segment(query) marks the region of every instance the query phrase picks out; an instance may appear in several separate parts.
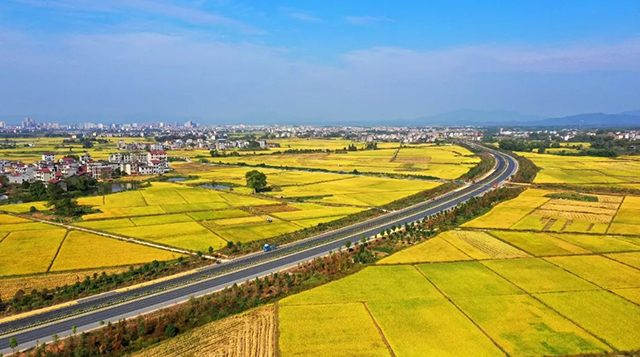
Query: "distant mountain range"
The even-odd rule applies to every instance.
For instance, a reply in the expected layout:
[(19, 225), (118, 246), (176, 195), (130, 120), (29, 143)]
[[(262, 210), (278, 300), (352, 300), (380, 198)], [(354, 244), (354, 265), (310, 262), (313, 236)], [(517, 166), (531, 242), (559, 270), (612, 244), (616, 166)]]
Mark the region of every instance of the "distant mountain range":
[(505, 125), (516, 126), (547, 127), (552, 126), (571, 126), (596, 127), (640, 127), (640, 110), (623, 112), (618, 114), (590, 113), (553, 118), (548, 118), (508, 111), (491, 111), (473, 110), (465, 109), (435, 115), (412, 119), (402, 119), (395, 121), (395, 125), (413, 125), (417, 126), (440, 125), (505, 126)]

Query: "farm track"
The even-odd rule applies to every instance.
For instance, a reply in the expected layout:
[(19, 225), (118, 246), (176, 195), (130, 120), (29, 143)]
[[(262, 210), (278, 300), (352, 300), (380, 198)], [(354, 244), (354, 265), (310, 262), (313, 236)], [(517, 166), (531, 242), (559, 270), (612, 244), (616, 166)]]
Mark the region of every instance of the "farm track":
[(198, 272), (185, 277), (177, 277), (143, 287), (120, 292), (113, 292), (86, 299), (71, 307), (66, 307), (0, 324), (0, 353), (9, 354), (9, 339), (15, 337), (20, 343), (20, 348), (28, 348), (34, 346), (37, 341), (48, 342), (55, 333), (61, 336), (68, 335), (72, 326), (77, 326), (78, 333), (101, 327), (100, 321), (112, 322), (133, 317), (186, 301), (192, 296), (196, 297), (220, 290), (230, 285), (263, 276), (286, 269), (319, 256), (323, 256), (345, 245), (346, 241), (358, 241), (362, 235), (373, 236), (384, 230), (396, 225), (414, 221), (450, 209), (463, 202), (492, 190), (494, 184), (501, 184), (510, 178), (517, 170), (517, 162), (510, 156), (488, 149), (496, 158), (496, 166), (492, 174), (475, 184), (466, 186), (433, 199), (359, 223), (286, 245), (275, 251), (254, 253), (222, 264), (204, 267)]

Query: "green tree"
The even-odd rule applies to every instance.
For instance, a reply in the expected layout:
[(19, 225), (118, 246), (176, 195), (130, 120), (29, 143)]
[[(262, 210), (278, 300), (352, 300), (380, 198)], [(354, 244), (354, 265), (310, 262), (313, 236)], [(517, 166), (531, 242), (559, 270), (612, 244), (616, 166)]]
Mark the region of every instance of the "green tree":
[(11, 337), (10, 339), (9, 346), (12, 350), (12, 353), (15, 354), (15, 350), (18, 346), (18, 342), (16, 338), (15, 337)]
[(77, 331), (77, 327), (78, 326), (74, 325), (72, 327), (72, 333), (75, 335)]
[(29, 195), (32, 200), (36, 200), (38, 201), (47, 199), (47, 189), (46, 185), (42, 182), (41, 181), (37, 181), (28, 186), (29, 194)]
[(164, 335), (169, 338), (174, 337), (177, 335), (178, 331), (176, 327), (172, 324), (168, 324), (165, 328)]
[(257, 191), (266, 187), (267, 185), (267, 178), (265, 174), (257, 170), (248, 171), (245, 175), (246, 181), (248, 187), (254, 189), (257, 193)]
[(349, 239), (348, 241), (345, 242), (345, 245), (348, 250), (351, 246), (352, 244), (352, 243)]
[(214, 250), (215, 249), (211, 246), (209, 246), (208, 250), (209, 254), (213, 254)]

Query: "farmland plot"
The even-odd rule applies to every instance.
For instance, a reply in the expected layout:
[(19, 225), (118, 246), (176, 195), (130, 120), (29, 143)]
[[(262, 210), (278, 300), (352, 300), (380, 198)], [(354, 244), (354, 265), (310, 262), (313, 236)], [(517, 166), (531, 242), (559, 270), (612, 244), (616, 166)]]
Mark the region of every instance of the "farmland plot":
[(152, 347), (131, 355), (131, 357), (167, 357), (190, 356), (249, 357), (271, 357), (276, 355), (276, 322), (275, 309), (273, 305), (267, 305), (239, 315), (233, 316), (207, 324)]
[(590, 251), (553, 236), (547, 233), (526, 232), (506, 231), (492, 231), (491, 234), (506, 242), (515, 246), (526, 252), (536, 256), (570, 255), (577, 254), (583, 254), (592, 253)]
[(482, 232), (456, 230), (442, 233), (440, 236), (469, 256), (474, 259), (494, 259), (517, 258), (528, 257), (529, 255), (507, 244), (500, 241), (486, 233)]
[[(101, 268), (102, 267), (107, 267), (142, 264), (156, 260), (160, 261), (165, 260), (172, 260), (184, 255), (167, 251), (132, 243), (129, 243), (84, 232), (78, 231), (70, 231), (61, 247), (59, 252), (51, 268), (51, 271), (58, 271)], [(86, 258), (91, 256), (91, 260)]]
[(584, 279), (604, 288), (636, 288), (640, 287), (640, 270), (635, 269), (621, 263), (606, 258), (601, 256), (569, 256), (565, 257), (552, 257), (544, 259)]
[(516, 198), (512, 200), (498, 204), (488, 213), (462, 225), (462, 227), (477, 228), (496, 228), (507, 229), (518, 222), (533, 211), (551, 199), (544, 196), (551, 191), (528, 189)]
[(464, 253), (447, 241), (440, 237), (435, 237), (417, 245), (408, 248), (394, 254), (379, 261), (378, 264), (401, 264), (416, 263), (439, 262), (461, 261), (472, 260), (471, 257)]
[(0, 276), (17, 275), (40, 273), (46, 272), (51, 264), (67, 232), (65, 229), (42, 229), (36, 232), (32, 231), (13, 231), (0, 241)]
[(279, 307), (279, 330), (280, 334), (279, 343), (280, 349), (283, 356), (359, 356), (391, 356), (385, 344), (370, 315), (362, 303), (346, 303), (344, 304), (316, 305), (288, 305)]
[(454, 302), (494, 340), (512, 356), (559, 356), (590, 353), (603, 353), (612, 349), (575, 324), (565, 319), (560, 315), (529, 296), (525, 295), (501, 295), (480, 297), (454, 298)]

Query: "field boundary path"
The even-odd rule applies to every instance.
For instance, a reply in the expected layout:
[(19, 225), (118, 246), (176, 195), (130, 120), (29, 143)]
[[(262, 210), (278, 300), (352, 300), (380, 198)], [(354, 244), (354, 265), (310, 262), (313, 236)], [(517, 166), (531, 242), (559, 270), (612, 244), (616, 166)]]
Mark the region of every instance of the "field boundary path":
[[(75, 226), (58, 222), (54, 222), (43, 219), (8, 212), (7, 214), (39, 222), (57, 226), (70, 230), (76, 230), (98, 235), (109, 238), (116, 239), (122, 241), (146, 246), (158, 249), (160, 249), (182, 254), (195, 256), (198, 254), (191, 251), (162, 245), (136, 239), (95, 230), (88, 228)], [(202, 257), (209, 259), (217, 260), (217, 258), (207, 255), (202, 255)]]
[(517, 161), (511, 156), (489, 149), (484, 149), (495, 157), (497, 164), (493, 173), (481, 181), (463, 187), (430, 200), (359, 223), (322, 234), (283, 246), (274, 251), (256, 253), (238, 258), (222, 264), (212, 265), (200, 268), (197, 273), (165, 280), (142, 287), (119, 292), (110, 292), (97, 297), (81, 301), (73, 305), (0, 324), (0, 353), (10, 354), (9, 341), (13, 336), (18, 340), (20, 349), (33, 347), (37, 341), (41, 343), (51, 341), (54, 334), (65, 336), (71, 334), (71, 326), (76, 326), (78, 333), (102, 327), (101, 322), (106, 323), (134, 317), (187, 301), (192, 297), (197, 297), (221, 290), (235, 283), (240, 284), (249, 280), (293, 267), (300, 263), (324, 256), (344, 246), (347, 241), (358, 241), (362, 235), (369, 237), (377, 236), (382, 231), (397, 225), (415, 221), (452, 208), (474, 197), (480, 196), (507, 181), (518, 169)]

